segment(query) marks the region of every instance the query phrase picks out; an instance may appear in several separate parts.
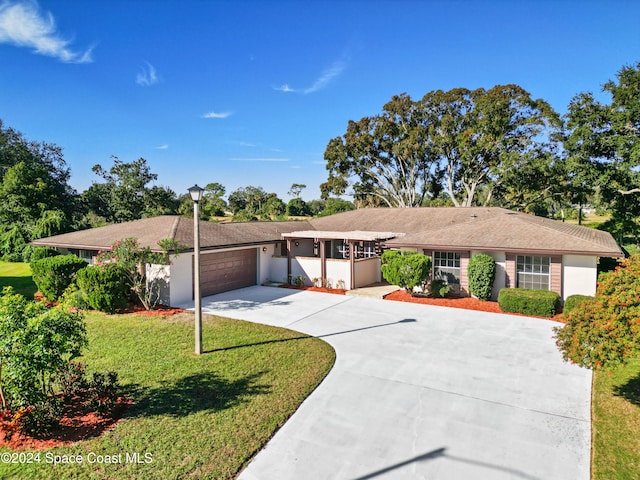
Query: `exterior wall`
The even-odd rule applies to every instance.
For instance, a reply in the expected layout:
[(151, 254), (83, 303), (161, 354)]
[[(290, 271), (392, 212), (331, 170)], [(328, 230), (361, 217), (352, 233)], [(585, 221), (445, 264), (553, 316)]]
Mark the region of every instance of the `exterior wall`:
[[(471, 257), (480, 254), (485, 254), (491, 256), (494, 260), (496, 264), (496, 270), (492, 293), (492, 300), (497, 301), (499, 291), (506, 286), (506, 255), (504, 252), (490, 251), (471, 251)], [(467, 275), (465, 270), (465, 276)]]
[(459, 252), (460, 256), (460, 288), (459, 295), (464, 296), (470, 296), (469, 288), (468, 269), (469, 261), (471, 256), (469, 251), (462, 251), (464, 252)]
[[(276, 244), (270, 244), (258, 248), (258, 284), (263, 284), (269, 282), (282, 282), (286, 280), (286, 258), (276, 256)], [(277, 276), (278, 270), (277, 266), (282, 263), (284, 270), (282, 274)], [(284, 261), (279, 263), (277, 260)]]
[(170, 279), (169, 284), (170, 298), (169, 305), (173, 306), (188, 303), (193, 300), (193, 253), (184, 253), (172, 258), (170, 268)]
[(313, 239), (307, 239), (301, 238), (299, 239), (292, 239), (291, 244), (291, 253), (293, 257), (314, 257), (314, 244)]
[(274, 256), (267, 259), (267, 267), (263, 269), (261, 275), (265, 279), (261, 281), (261, 283), (270, 282), (270, 281), (275, 282), (287, 283), (287, 257)]
[(516, 288), (517, 284), (516, 269), (516, 265), (517, 255), (512, 253), (507, 253), (505, 263), (506, 267), (505, 268), (506, 273), (505, 278), (505, 288)]
[(594, 296), (596, 292), (597, 278), (597, 257), (572, 255), (563, 255), (562, 262), (563, 299), (575, 294)]
[(381, 281), (381, 262), (379, 257), (375, 257), (373, 258), (356, 260), (355, 265), (355, 284), (354, 288), (357, 288)]
[[(328, 284), (334, 288), (349, 288), (350, 272), (350, 264), (349, 260), (333, 259), (326, 259), (326, 271)], [(344, 282), (344, 286), (339, 285), (340, 281)], [(320, 268), (320, 263), (318, 260), (318, 272)]]
[[(292, 271), (292, 280), (301, 275), (301, 276), (305, 277), (305, 285), (312, 285), (314, 278), (321, 278), (321, 264), (319, 259), (314, 257), (295, 257), (291, 259)], [(286, 276), (286, 269), (285, 271), (285, 278)]]
[(564, 299), (563, 288), (563, 283), (562, 279), (563, 275), (562, 260), (562, 255), (550, 256), (550, 290), (556, 292)]

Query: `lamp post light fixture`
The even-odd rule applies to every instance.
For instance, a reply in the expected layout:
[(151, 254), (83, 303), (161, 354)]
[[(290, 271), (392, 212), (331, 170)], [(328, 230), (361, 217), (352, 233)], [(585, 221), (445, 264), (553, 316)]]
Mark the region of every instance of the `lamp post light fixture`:
[(188, 189), (194, 205), (194, 271), (193, 275), (194, 283), (194, 299), (195, 321), (195, 354), (199, 356), (202, 352), (202, 309), (200, 283), (200, 244), (199, 221), (199, 201), (201, 200), (204, 189), (196, 185)]

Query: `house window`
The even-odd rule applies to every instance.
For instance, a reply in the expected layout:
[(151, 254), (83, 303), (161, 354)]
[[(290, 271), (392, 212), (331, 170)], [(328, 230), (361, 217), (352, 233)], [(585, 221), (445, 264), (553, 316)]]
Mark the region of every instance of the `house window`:
[(433, 263), (434, 279), (444, 280), (449, 285), (460, 285), (460, 254), (455, 252), (434, 252), (433, 259)]
[(376, 243), (373, 241), (363, 241), (355, 244), (357, 253), (357, 258), (371, 258), (377, 256), (376, 251)]
[(550, 257), (540, 256), (517, 256), (516, 265), (517, 288), (522, 288), (542, 290), (549, 290), (550, 284)]
[(339, 240), (334, 242), (335, 248), (335, 254), (332, 258), (345, 259), (349, 258), (349, 246), (346, 242), (342, 240)]

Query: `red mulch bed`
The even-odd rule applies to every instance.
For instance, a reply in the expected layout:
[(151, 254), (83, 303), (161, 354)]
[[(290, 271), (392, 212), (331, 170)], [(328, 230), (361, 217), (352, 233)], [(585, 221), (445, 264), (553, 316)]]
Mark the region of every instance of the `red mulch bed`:
[(152, 310), (146, 310), (143, 306), (139, 305), (135, 305), (122, 310), (118, 310), (117, 313), (122, 314), (132, 314), (144, 316), (168, 316), (175, 315), (181, 313), (188, 312), (188, 310), (179, 308), (175, 308), (162, 305), (158, 305)]
[(317, 292), (337, 294), (342, 295), (346, 295), (346, 290), (342, 289), (338, 289), (322, 287), (308, 286), (304, 286), (290, 285), (284, 284), (279, 286), (280, 288), (284, 288), (300, 290), (305, 290)]
[[(495, 313), (505, 313), (500, 308), (497, 302), (487, 301), (482, 301), (476, 298), (471, 297), (449, 298), (435, 298), (411, 296), (403, 290), (398, 290), (385, 296), (385, 300), (390, 300), (431, 305), (457, 308)], [(556, 315), (550, 320), (561, 321), (560, 315)], [(519, 315), (521, 314), (509, 313), (509, 315)], [(537, 317), (542, 318), (549, 319), (545, 317)]]
[(4, 438), (4, 433), (0, 431), (0, 446), (15, 450), (38, 450), (49, 449), (72, 444), (79, 441), (99, 436), (104, 432), (113, 428), (118, 424), (127, 408), (133, 403), (118, 397), (118, 402), (110, 416), (101, 417), (94, 412), (88, 412), (80, 402), (65, 406), (65, 410), (59, 426), (54, 429), (49, 435), (40, 437), (33, 437), (20, 432), (14, 433), (9, 440)]

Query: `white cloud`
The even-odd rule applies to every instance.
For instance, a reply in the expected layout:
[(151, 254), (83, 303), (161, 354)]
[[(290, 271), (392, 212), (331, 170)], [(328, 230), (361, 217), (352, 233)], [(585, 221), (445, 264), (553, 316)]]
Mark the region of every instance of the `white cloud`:
[(165, 144), (161, 145), (154, 148), (160, 150), (165, 150), (169, 149), (169, 145)]
[(322, 89), (329, 85), (333, 79), (339, 76), (344, 70), (346, 66), (345, 62), (341, 61), (336, 62), (327, 69), (323, 71), (319, 78), (316, 79), (312, 86), (302, 91), (306, 94), (313, 93)]
[(136, 83), (141, 86), (151, 86), (157, 84), (160, 80), (160, 79), (154, 66), (148, 62), (144, 62), (147, 64), (142, 67), (140, 72), (136, 76)]
[(232, 161), (247, 162), (288, 162), (291, 160), (287, 158), (231, 158), (228, 160)]
[(310, 94), (316, 92), (325, 88), (346, 69), (346, 61), (340, 60), (333, 63), (329, 68), (325, 69), (317, 79), (313, 82), (311, 86), (303, 89), (295, 89), (289, 86), (289, 84), (284, 84), (278, 87), (273, 87), (273, 89), (279, 91), (287, 93), (295, 93)]
[(295, 92), (298, 90), (293, 89), (287, 84), (283, 84), (283, 85), (275, 87), (273, 87), (274, 90), (283, 92), (287, 93), (291, 92)]
[(232, 112), (215, 112), (211, 111), (202, 115), (202, 118), (213, 119), (222, 119), (227, 118), (232, 115)]
[(0, 4), (0, 43), (5, 43), (21, 47), (33, 48), (35, 53), (56, 58), (65, 63), (92, 63), (92, 47), (84, 51), (75, 51), (69, 48), (71, 42), (62, 38), (58, 32), (53, 15), (49, 12), (44, 14), (40, 12), (35, 1), (5, 1)]

